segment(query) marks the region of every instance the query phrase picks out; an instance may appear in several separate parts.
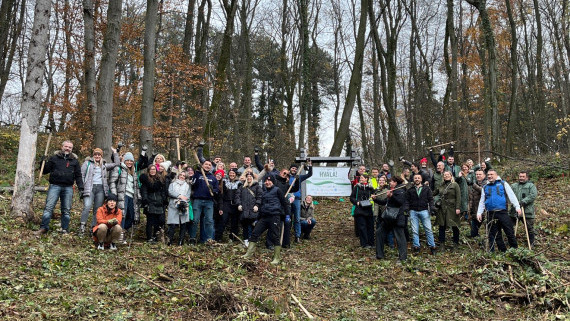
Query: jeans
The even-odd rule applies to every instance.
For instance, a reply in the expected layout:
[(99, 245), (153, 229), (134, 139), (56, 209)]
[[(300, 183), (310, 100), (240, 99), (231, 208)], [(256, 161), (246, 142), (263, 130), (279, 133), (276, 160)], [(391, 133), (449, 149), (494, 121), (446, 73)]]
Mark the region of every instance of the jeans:
[(424, 229), (426, 236), (427, 243), (429, 247), (435, 247), (435, 245), (431, 223), (431, 219), (428, 210), (424, 210), (420, 211), (410, 210), (410, 217), (412, 226), (413, 238), (413, 246), (417, 248), (421, 247), (420, 246), (419, 237), (419, 226), (420, 220)]
[(92, 226), (95, 226), (97, 222), (96, 219), (96, 213), (99, 207), (101, 207), (103, 204), (105, 196), (103, 185), (98, 184), (92, 186), (91, 195), (83, 197), (84, 207), (81, 216), (80, 220), (81, 224), (86, 224), (89, 216), (89, 213), (92, 208), (93, 215), (92, 222)]
[(45, 228), (43, 229), (49, 230), (49, 224), (56, 204), (59, 198), (61, 201), (61, 229), (68, 231), (69, 227), (70, 217), (70, 211), (72, 203), (73, 193), (73, 186), (63, 186), (54, 184), (50, 184), (47, 194), (46, 205), (42, 216), (42, 220), (40, 228)]
[(204, 229), (200, 231), (201, 240), (207, 241), (213, 239), (214, 235), (214, 221), (213, 217), (214, 205), (212, 200), (195, 199), (193, 203), (193, 208), (194, 220), (189, 232), (190, 239), (196, 239), (197, 231), (200, 224), (200, 217), (203, 211), (204, 215)]
[(309, 224), (309, 220), (305, 220), (301, 221), (301, 230), (303, 234), (304, 232), (305, 237), (311, 236), (310, 235), (310, 234), (313, 228), (315, 227), (316, 223), (317, 223), (315, 219), (310, 219), (310, 223), (312, 224)]
[(121, 227), (126, 230), (128, 230), (132, 227), (134, 219), (134, 201), (132, 197), (125, 195), (124, 203), (123, 216), (124, 214), (123, 219), (121, 223)]
[(292, 204), (291, 202), (291, 213), (293, 216), (293, 223), (295, 233), (295, 237), (300, 237), (301, 235), (301, 230), (300, 217), (301, 207), (300, 203), (301, 203), (300, 199), (296, 198)]

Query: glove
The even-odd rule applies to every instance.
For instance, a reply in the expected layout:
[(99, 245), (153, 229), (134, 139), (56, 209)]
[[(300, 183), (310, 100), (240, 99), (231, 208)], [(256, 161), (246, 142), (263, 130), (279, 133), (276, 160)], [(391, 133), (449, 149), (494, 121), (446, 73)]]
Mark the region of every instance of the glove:
[(485, 162), (489, 162), (491, 159), (489, 157), (485, 159)]
[(107, 224), (110, 225), (114, 225), (118, 224), (118, 220), (115, 218), (108, 220)]
[(286, 223), (290, 223), (291, 222), (291, 218), (290, 215), (286, 215), (285, 217), (285, 221)]
[(198, 144), (198, 147), (204, 147), (205, 146), (205, 142), (204, 141), (200, 141)]
[(445, 149), (441, 149), (440, 151), (440, 155), (444, 155), (445, 153)]
[(254, 153), (257, 155), (259, 152), (259, 147), (255, 146), (254, 149)]
[(241, 205), (238, 206), (238, 211), (243, 211), (243, 206)]
[(527, 204), (525, 202), (521, 201), (520, 203), (520, 207), (525, 207)]
[(39, 160), (40, 164), (45, 161), (47, 160), (47, 156), (46, 155), (42, 155)]
[(255, 226), (257, 224), (257, 220), (255, 220), (252, 224), (252, 226)]
[(85, 196), (82, 192), (81, 190), (79, 193), (79, 197), (81, 201), (82, 200), (86, 197)]
[(258, 212), (258, 207), (256, 204), (253, 208), (253, 212), (256, 213)]

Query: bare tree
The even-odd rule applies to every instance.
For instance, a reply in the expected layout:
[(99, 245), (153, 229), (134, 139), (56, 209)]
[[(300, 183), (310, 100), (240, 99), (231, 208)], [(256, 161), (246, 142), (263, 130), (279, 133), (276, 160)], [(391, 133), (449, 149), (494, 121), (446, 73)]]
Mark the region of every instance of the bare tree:
[(34, 164), (36, 153), (37, 135), (42, 97), (41, 88), (43, 84), (44, 70), (49, 34), (48, 34), (51, 9), (51, 0), (37, 0), (34, 11), (34, 20), (28, 52), (28, 66), (24, 88), (21, 110), (21, 120), (20, 135), (18, 156), (11, 210), (12, 216), (24, 221), (29, 221), (35, 216), (32, 207), (34, 181)]
[(147, 0), (147, 9), (145, 19), (144, 52), (144, 65), (143, 88), (141, 119), (140, 142), (141, 146), (147, 144), (149, 153), (153, 153), (154, 145), (153, 147), (154, 103), (155, 66), (156, 64), (155, 58), (156, 50), (156, 31), (158, 16), (158, 6), (159, 0)]
[(3, 0), (0, 6), (0, 103), (2, 99), (5, 88), (10, 76), (10, 73), (19, 38), (22, 31), (26, 8), (26, 1), (8, 0)]
[(97, 106), (96, 89), (95, 51), (95, 39), (94, 18), (95, 10), (93, 0), (83, 0), (84, 35), (84, 50), (85, 54), (84, 63), (84, 87), (86, 110), (91, 111), (91, 125), (94, 129), (96, 125)]

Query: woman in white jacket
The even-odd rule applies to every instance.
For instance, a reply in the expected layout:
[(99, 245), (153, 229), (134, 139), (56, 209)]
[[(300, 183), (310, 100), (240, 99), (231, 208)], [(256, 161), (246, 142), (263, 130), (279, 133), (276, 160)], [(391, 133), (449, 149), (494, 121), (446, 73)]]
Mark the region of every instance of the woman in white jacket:
[(169, 246), (172, 242), (177, 224), (180, 228), (178, 245), (182, 245), (185, 237), (186, 229), (185, 225), (189, 220), (189, 212), (188, 208), (190, 205), (190, 187), (186, 180), (186, 172), (180, 172), (178, 175), (176, 180), (172, 181), (168, 188), (168, 194), (169, 200), (167, 220), (168, 228)]

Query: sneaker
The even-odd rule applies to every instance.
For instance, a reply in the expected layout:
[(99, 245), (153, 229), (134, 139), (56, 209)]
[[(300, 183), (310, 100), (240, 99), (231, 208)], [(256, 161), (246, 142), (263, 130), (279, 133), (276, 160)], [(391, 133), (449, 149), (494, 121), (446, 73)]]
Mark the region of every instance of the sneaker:
[(110, 250), (117, 250), (117, 248), (115, 244), (116, 243), (111, 243), (110, 246)]
[(248, 248), (249, 244), (249, 242), (246, 238), (246, 240), (244, 240), (244, 247), (247, 248)]
[(85, 232), (86, 232), (86, 228), (85, 224), (81, 224), (79, 230), (78, 234), (80, 235), (78, 236), (84, 236)]
[(100, 242), (101, 243), (98, 243), (97, 249), (100, 250), (104, 250), (105, 246), (104, 248), (104, 243)]
[(68, 230), (62, 229), (60, 232), (60, 233), (66, 235), (64, 234), (69, 234)]

